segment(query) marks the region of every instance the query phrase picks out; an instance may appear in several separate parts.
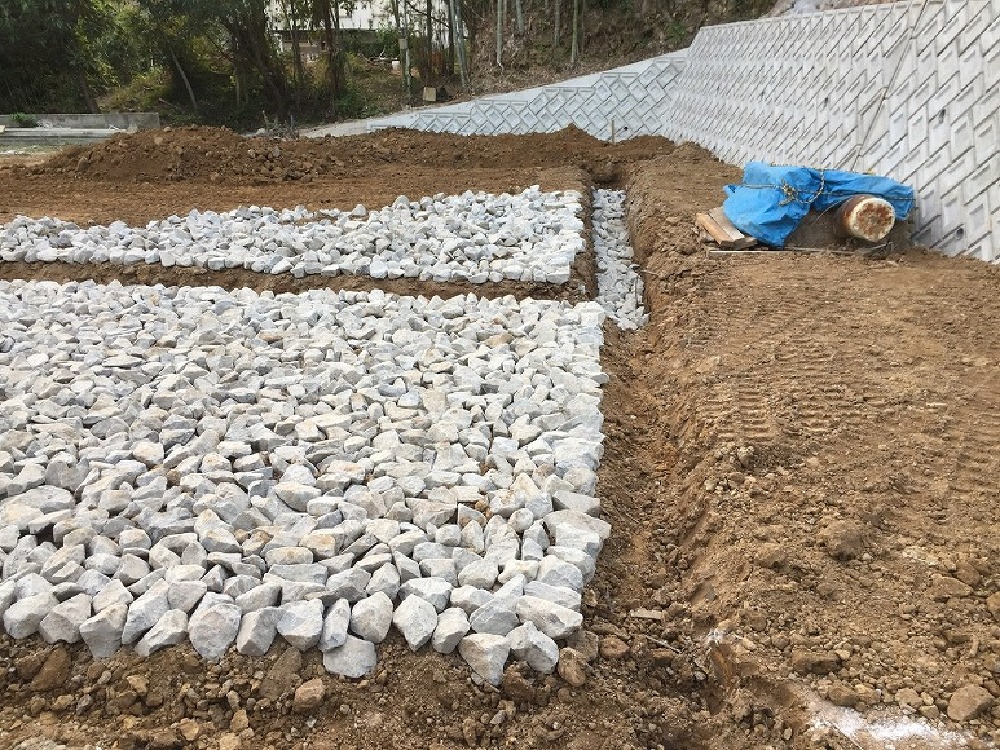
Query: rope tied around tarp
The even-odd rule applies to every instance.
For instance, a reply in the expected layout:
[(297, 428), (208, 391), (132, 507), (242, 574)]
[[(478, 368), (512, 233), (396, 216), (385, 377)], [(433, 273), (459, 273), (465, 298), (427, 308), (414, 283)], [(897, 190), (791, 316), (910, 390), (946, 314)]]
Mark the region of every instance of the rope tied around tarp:
[(772, 189), (780, 191), (785, 197), (777, 204), (782, 207), (795, 203), (801, 203), (809, 207), (824, 195), (846, 200), (860, 194), (856, 191), (848, 190), (826, 190), (826, 170), (815, 170), (819, 173), (820, 183), (816, 192), (806, 199), (802, 198), (804, 191), (798, 189), (783, 180), (780, 185), (769, 184), (759, 185), (751, 185), (743, 184), (739, 187), (754, 189), (759, 189), (763, 190)]
[[(820, 178), (820, 184), (818, 190), (807, 200), (802, 200), (799, 196), (803, 192), (792, 186), (786, 181), (782, 180), (781, 185), (751, 185), (743, 184), (741, 187), (753, 189), (772, 189), (779, 190), (785, 197), (777, 204), (782, 207), (795, 203), (802, 203), (805, 205), (810, 206), (823, 195), (826, 187), (825, 170), (818, 170)], [(831, 192), (830, 195), (838, 195), (837, 193)], [(845, 196), (850, 197), (853, 193)]]

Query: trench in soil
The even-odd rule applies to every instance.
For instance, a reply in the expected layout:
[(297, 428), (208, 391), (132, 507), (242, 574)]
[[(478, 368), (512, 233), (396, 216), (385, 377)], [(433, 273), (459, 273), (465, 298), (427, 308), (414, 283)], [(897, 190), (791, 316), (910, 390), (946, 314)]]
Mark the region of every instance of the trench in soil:
[[(12, 677), (0, 702), (0, 744), (35, 735), (69, 743), (117, 740), (122, 749), (176, 741), (179, 721), (194, 721), (212, 733), (229, 731), (243, 709), (254, 735), (245, 737), (243, 747), (297, 747), (295, 738), (309, 737), (323, 749), (323, 737), (336, 736), (344, 742), (329, 747), (396, 746), (399, 735), (469, 742), (469, 717), (474, 717), (476, 741), (488, 745), (506, 734), (528, 738), (528, 746), (555, 746), (572, 737), (571, 747), (592, 747), (581, 739), (623, 737), (634, 747), (700, 747), (706, 741), (693, 718), (702, 710), (718, 710), (721, 704), (711, 666), (686, 629), (667, 628), (665, 643), (664, 622), (629, 618), (629, 611), (642, 607), (667, 610), (670, 602), (648, 602), (643, 591), (670, 576), (682, 540), (663, 511), (675, 500), (670, 481), (677, 455), (670, 441), (656, 438), (663, 426), (654, 397), (631, 363), (646, 350), (646, 332), (621, 332), (608, 321), (600, 361), (609, 378), (602, 400), (606, 439), (597, 492), (613, 532), (599, 558), (591, 596), (585, 598), (585, 629), (604, 638), (622, 639), (632, 650), (622, 661), (601, 660), (584, 690), (571, 689), (559, 680), (519, 672), (498, 691), (469, 683), (467, 667), (456, 656), (410, 654), (396, 633), (379, 646), (380, 665), (376, 677), (353, 684), (334, 679), (328, 707), (316, 713), (310, 725), (291, 711), (291, 689), (310, 676), (325, 676), (317, 653), (298, 654), (277, 645), (262, 659), (249, 659), (234, 653), (217, 665), (204, 665), (186, 643), (142, 660), (124, 649), (106, 662), (93, 662), (83, 646), (51, 647), (34, 638), (20, 643), (0, 635), (5, 646), (0, 663)], [(587, 251), (575, 264), (574, 278), (568, 285), (426, 283), (413, 280), (375, 280), (354, 276), (294, 278), (291, 274), (263, 275), (240, 269), (217, 271), (193, 268), (47, 263), (2, 263), (0, 278), (109, 283), (245, 287), (279, 293), (323, 289), (362, 291), (380, 289), (389, 293), (443, 297), (470, 293), (491, 298), (506, 295), (579, 302), (596, 296), (596, 264), (591, 237), (590, 188), (584, 192)], [(39, 692), (36, 684), (57, 651), (69, 655), (61, 683)], [(604, 189), (627, 189), (623, 175), (614, 171), (594, 183)], [(498, 725), (479, 720), (505, 710), (506, 722)], [(581, 278), (587, 284), (587, 295), (571, 290)]]

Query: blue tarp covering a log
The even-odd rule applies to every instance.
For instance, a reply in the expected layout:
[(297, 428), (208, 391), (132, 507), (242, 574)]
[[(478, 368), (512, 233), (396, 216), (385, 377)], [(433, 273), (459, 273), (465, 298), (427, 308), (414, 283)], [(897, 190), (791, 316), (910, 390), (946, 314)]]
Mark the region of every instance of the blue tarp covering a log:
[(891, 204), (897, 222), (905, 219), (916, 204), (914, 189), (889, 178), (837, 170), (820, 170), (806, 167), (786, 166), (773, 166), (758, 162), (752, 162), (746, 165), (742, 184), (725, 186), (727, 198), (723, 205), (725, 215), (737, 229), (765, 244), (783, 248), (788, 238), (811, 211), (823, 212), (837, 207), (855, 196), (865, 195), (883, 198)]

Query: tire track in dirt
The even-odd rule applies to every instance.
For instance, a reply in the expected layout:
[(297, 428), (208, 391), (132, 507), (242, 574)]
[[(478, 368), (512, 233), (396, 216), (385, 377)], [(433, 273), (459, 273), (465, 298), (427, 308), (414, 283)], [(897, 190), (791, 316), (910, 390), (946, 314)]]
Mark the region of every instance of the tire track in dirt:
[[(647, 290), (652, 306), (652, 357), (635, 372), (659, 401), (659, 428), (678, 448), (677, 470), (664, 480), (671, 488), (668, 510), (679, 542), (662, 598), (689, 606), (695, 633), (714, 640), (714, 719), (730, 718), (712, 744), (718, 747), (808, 747), (811, 716), (794, 696), (812, 694), (861, 711), (934, 720), (992, 743), (1000, 739), (1000, 682), (992, 668), (999, 664), (1000, 522), (996, 509), (1000, 407), (994, 372), (1000, 360), (998, 269), (914, 251), (882, 261), (848, 257), (804, 257), (787, 254), (718, 260), (702, 258), (682, 217), (719, 205), (722, 183), (706, 184), (698, 167), (658, 160), (638, 175), (631, 186), (630, 222), (636, 247), (647, 259)], [(987, 691), (993, 699), (972, 724), (946, 719), (954, 693), (970, 685)], [(821, 740), (835, 747), (855, 745), (835, 732)], [(909, 689), (921, 698), (911, 707)]]

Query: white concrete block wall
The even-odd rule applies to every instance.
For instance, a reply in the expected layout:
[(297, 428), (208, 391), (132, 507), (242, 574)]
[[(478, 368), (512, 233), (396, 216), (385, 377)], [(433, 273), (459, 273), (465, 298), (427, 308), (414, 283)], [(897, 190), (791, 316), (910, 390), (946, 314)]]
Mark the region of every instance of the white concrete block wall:
[(992, 262), (1000, 261), (1000, 0), (918, 0), (779, 18), (702, 29), (692, 46), (686, 69), (673, 86), (672, 112), (661, 133), (673, 139), (695, 141), (738, 166), (752, 160), (879, 172), (914, 186), (918, 193), (917, 240), (950, 255), (967, 254)]
[(729, 163), (740, 165), (752, 160), (877, 172), (914, 186), (918, 193), (917, 240), (950, 255), (964, 254), (1000, 263), (1000, 0), (907, 0), (893, 3), (778, 17), (702, 29), (689, 50), (553, 85), (374, 121), (368, 128), (400, 127), (465, 134), (552, 132), (573, 124), (606, 141), (653, 133), (701, 144)]
[(686, 52), (666, 55), (619, 68), (526, 91), (489, 97), (451, 106), (446, 106), (373, 122), (368, 129), (374, 130), (390, 127), (404, 127), (433, 132), (493, 135), (556, 131), (574, 125), (602, 140), (619, 140), (658, 133), (668, 115), (669, 89), (683, 69)]

